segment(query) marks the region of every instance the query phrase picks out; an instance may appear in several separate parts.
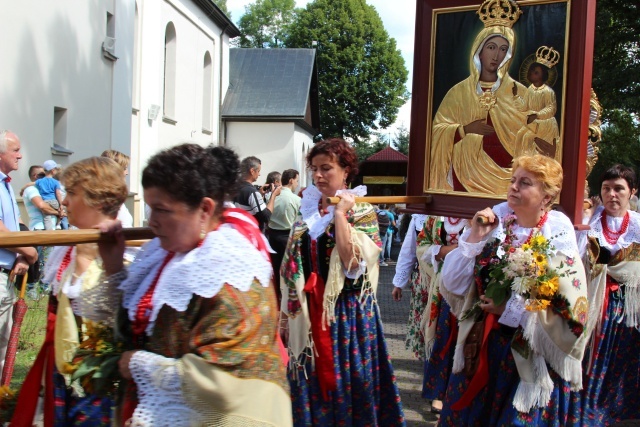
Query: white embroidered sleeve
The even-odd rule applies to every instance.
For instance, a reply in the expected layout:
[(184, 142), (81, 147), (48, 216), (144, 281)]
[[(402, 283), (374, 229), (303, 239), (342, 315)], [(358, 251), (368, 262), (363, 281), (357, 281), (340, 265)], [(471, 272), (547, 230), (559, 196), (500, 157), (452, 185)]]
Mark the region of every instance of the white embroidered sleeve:
[(152, 426), (157, 427), (190, 426), (194, 420), (198, 418), (197, 413), (188, 407), (182, 392), (180, 364), (178, 360), (161, 356), (150, 352), (138, 351), (132, 357), (129, 364), (132, 376), (137, 386), (139, 402), (131, 419), (130, 426)]
[(468, 243), (466, 240), (470, 233), (469, 229), (462, 234), (458, 243), (458, 247), (447, 254), (442, 269), (442, 282), (444, 286), (448, 291), (457, 296), (464, 296), (474, 280), (473, 275), (475, 261), (475, 257), (481, 253), (482, 249), (487, 241), (483, 241), (476, 243)]
[(423, 259), (424, 260), (430, 263), (433, 267), (435, 271), (437, 271), (439, 262), (436, 258), (442, 246), (443, 245), (432, 245), (429, 249), (429, 250), (424, 252)]
[(499, 323), (515, 328), (516, 328), (520, 325), (524, 326), (526, 323), (528, 312), (526, 311), (524, 298), (520, 295), (513, 292), (510, 298), (507, 302), (505, 310), (499, 319)]
[(414, 223), (414, 219), (412, 218), (411, 222), (401, 248), (397, 261), (395, 274), (392, 282), (395, 287), (404, 288), (406, 287), (410, 279), (412, 271), (416, 261), (416, 243), (417, 235)]

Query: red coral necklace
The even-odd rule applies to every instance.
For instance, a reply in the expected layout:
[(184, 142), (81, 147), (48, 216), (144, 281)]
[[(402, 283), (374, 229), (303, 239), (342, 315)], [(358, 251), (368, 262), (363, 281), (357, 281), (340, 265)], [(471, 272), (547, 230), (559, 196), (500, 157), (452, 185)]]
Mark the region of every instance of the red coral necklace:
[(534, 230), (539, 230), (543, 227), (547, 220), (548, 216), (548, 212), (545, 212), (536, 225), (530, 232), (528, 237), (524, 244), (529, 244), (533, 236)]
[(606, 211), (603, 210), (601, 218), (602, 233), (605, 239), (608, 243), (612, 245), (616, 244), (620, 236), (627, 232), (630, 218), (628, 210), (623, 219), (621, 227), (619, 231), (614, 231), (610, 229), (607, 224), (606, 218), (607, 216)]

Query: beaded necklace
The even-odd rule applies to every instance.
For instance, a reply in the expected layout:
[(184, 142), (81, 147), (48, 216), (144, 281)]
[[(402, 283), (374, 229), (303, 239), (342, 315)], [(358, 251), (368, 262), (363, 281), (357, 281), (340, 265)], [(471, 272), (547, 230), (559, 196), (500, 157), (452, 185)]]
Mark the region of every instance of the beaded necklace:
[(612, 230), (608, 227), (606, 219), (607, 215), (606, 211), (603, 210), (601, 217), (602, 234), (607, 242), (612, 245), (616, 244), (620, 236), (624, 234), (627, 230), (629, 225), (630, 216), (628, 211), (625, 213), (620, 230), (616, 231)]

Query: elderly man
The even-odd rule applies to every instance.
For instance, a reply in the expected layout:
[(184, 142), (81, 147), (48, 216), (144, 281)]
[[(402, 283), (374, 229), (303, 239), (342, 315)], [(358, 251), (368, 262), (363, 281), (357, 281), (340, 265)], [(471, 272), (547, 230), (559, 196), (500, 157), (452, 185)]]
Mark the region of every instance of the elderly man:
[(281, 187), (275, 188), (272, 192), (272, 196), (266, 206), (264, 200), (264, 195), (271, 187), (266, 185), (258, 189), (253, 185), (260, 176), (261, 168), (261, 161), (257, 157), (251, 156), (242, 160), (240, 167), (242, 182), (234, 201), (236, 208), (242, 209), (250, 213), (258, 222), (260, 229), (264, 231), (265, 227), (269, 220), (274, 209), (275, 198), (280, 194)]
[[(26, 273), (29, 265), (37, 261), (37, 250), (32, 247), (0, 248), (0, 372), (3, 368), (12, 325), (12, 312), (15, 295), (13, 283), (14, 276)], [(21, 222), (15, 196), (10, 184), (11, 178), (7, 175), (18, 168), (18, 163), (22, 156), (20, 152), (20, 140), (15, 134), (9, 131), (1, 131), (0, 137), (0, 232), (19, 231)]]

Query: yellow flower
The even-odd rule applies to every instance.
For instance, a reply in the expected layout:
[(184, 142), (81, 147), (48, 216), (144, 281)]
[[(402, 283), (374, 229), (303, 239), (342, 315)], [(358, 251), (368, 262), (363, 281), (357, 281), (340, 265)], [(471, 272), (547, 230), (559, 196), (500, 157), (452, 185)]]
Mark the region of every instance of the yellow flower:
[(525, 308), (528, 311), (540, 311), (546, 309), (550, 303), (550, 301), (549, 300), (545, 300), (533, 299), (534, 300), (529, 300)]
[(551, 297), (555, 295), (559, 287), (559, 278), (556, 276), (546, 281), (542, 281), (538, 289), (539, 294), (547, 297)]
[(532, 246), (536, 246), (540, 247), (546, 245), (547, 241), (545, 237), (543, 235), (539, 234), (537, 234), (533, 239), (532, 237), (531, 244)]
[(521, 247), (523, 251), (528, 251), (531, 247), (531, 245), (527, 243), (524, 243)]
[(67, 362), (65, 362), (62, 368), (62, 374), (70, 375), (74, 373), (78, 368), (78, 366)]
[(534, 252), (533, 257), (538, 270), (540, 271), (544, 271), (546, 269), (547, 265), (547, 260), (546, 256), (542, 253), (536, 252)]

